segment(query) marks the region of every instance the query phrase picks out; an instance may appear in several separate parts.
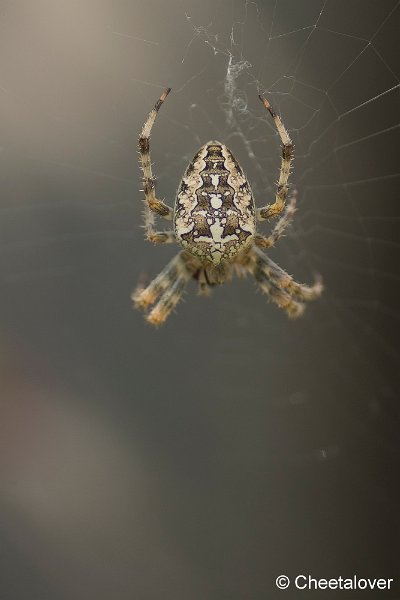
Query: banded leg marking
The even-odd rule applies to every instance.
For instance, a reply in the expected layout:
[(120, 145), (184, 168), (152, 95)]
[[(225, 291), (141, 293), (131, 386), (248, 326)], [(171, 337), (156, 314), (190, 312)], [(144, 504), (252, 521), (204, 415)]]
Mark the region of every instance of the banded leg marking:
[(287, 227), (291, 225), (296, 208), (297, 192), (295, 189), (292, 194), (289, 202), (286, 207), (282, 217), (279, 219), (274, 228), (269, 236), (256, 235), (255, 239), (255, 243), (258, 247), (263, 248), (268, 248), (274, 246), (278, 240), (282, 237)]
[(292, 296), (302, 301), (309, 301), (314, 300), (320, 297), (324, 288), (321, 277), (320, 275), (316, 275), (314, 284), (311, 286), (296, 282), (293, 278), (266, 255), (258, 249), (254, 247), (253, 251), (257, 258), (257, 262), (264, 275), (273, 281), (282, 289)]
[(165, 321), (182, 296), (185, 287), (188, 281), (192, 277), (193, 270), (183, 257), (183, 253), (178, 253), (146, 288), (140, 287), (135, 290), (132, 295), (132, 299), (136, 308), (146, 310), (159, 299), (157, 303), (147, 316), (147, 320), (153, 324), (158, 325)]
[(158, 326), (164, 322), (180, 300), (182, 296), (188, 280), (186, 276), (179, 275), (173, 283), (162, 295), (159, 301), (146, 317), (147, 321), (154, 325)]
[(165, 100), (171, 89), (167, 88), (161, 96), (150, 113), (142, 129), (139, 139), (139, 163), (143, 173), (143, 179), (145, 207), (144, 218), (145, 226), (148, 239), (153, 235), (157, 233), (154, 229), (155, 223), (154, 213), (172, 221), (173, 214), (173, 210), (155, 196), (155, 181), (152, 171), (150, 151), (150, 135), (157, 115), (160, 108)]
[(176, 241), (175, 233), (172, 229), (167, 231), (157, 231), (153, 232), (150, 234), (148, 234), (148, 239), (155, 244), (165, 244), (172, 243)]
[(145, 309), (155, 302), (159, 296), (170, 284), (171, 280), (174, 276), (179, 260), (179, 255), (178, 253), (166, 266), (151, 282), (146, 288), (140, 285), (134, 290), (131, 296), (133, 302), (136, 308)]
[(285, 204), (288, 191), (288, 180), (290, 173), (291, 165), (294, 156), (293, 151), (294, 146), (288, 133), (280, 118), (275, 112), (270, 104), (261, 94), (259, 98), (274, 120), (276, 128), (280, 137), (282, 144), (282, 153), (281, 166), (276, 195), (274, 203), (265, 206), (257, 210), (257, 216), (258, 220), (265, 220), (280, 214)]
[(305, 309), (305, 305), (293, 299), (292, 296), (275, 281), (266, 275), (262, 267), (262, 263), (257, 259), (252, 263), (252, 267), (251, 271), (263, 292), (268, 295), (275, 304), (287, 312), (289, 317), (294, 318), (300, 317), (303, 313)]

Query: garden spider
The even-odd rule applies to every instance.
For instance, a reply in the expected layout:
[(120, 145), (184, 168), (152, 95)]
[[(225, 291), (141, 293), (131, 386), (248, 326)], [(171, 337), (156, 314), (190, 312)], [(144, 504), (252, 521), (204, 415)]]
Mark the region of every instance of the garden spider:
[[(157, 326), (165, 321), (180, 299), (189, 280), (193, 278), (197, 280), (200, 295), (208, 295), (212, 286), (223, 283), (231, 278), (233, 270), (240, 276), (250, 272), (255, 278), (262, 291), (291, 317), (299, 317), (305, 309), (304, 302), (318, 298), (323, 290), (321, 278), (317, 277), (313, 286), (298, 283), (260, 250), (272, 247), (281, 237), (292, 220), (296, 203), (296, 192), (293, 193), (282, 215), (267, 238), (256, 231), (256, 221), (263, 221), (281, 214), (284, 208), (288, 191), (288, 179), (293, 158), (293, 144), (280, 118), (265, 98), (259, 96), (260, 100), (272, 116), (282, 143), (282, 160), (275, 202), (256, 210), (250, 187), (241, 168), (229, 149), (218, 141), (210, 141), (202, 146), (188, 166), (178, 188), (174, 210), (155, 196), (155, 182), (152, 172), (149, 139), (159, 109), (170, 92), (168, 87), (160, 97), (144, 125), (139, 138), (140, 165), (143, 172), (145, 209), (144, 217), (147, 240), (157, 244), (178, 242), (183, 248), (147, 287), (140, 286), (131, 294), (135, 307), (146, 310), (156, 303), (147, 315), (147, 320)], [(173, 230), (155, 231), (155, 214), (173, 222)]]

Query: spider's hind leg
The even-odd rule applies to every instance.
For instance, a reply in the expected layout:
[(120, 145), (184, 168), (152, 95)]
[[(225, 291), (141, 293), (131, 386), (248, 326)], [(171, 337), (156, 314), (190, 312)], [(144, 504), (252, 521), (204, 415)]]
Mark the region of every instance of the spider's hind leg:
[(187, 277), (182, 274), (177, 276), (176, 279), (172, 282), (171, 286), (162, 294), (160, 299), (147, 316), (146, 318), (148, 322), (156, 326), (161, 325), (167, 318), (178, 303), (182, 296), (190, 275)]
[(275, 283), (278, 287), (286, 292), (292, 297), (302, 302), (307, 301), (314, 300), (320, 297), (324, 288), (321, 276), (316, 274), (314, 284), (310, 286), (308, 285), (296, 282), (291, 275), (290, 275), (280, 267), (266, 255), (256, 247), (252, 250), (257, 257), (258, 267), (266, 277)]
[(145, 318), (151, 323), (158, 326), (164, 322), (181, 298), (188, 281), (192, 277), (193, 270), (189, 262), (185, 260), (185, 256), (182, 251), (172, 259), (167, 265), (146, 288), (140, 287), (135, 290), (132, 295), (132, 299), (136, 308), (146, 310), (159, 299), (157, 303)]
[(131, 298), (136, 308), (145, 310), (156, 301), (159, 296), (170, 284), (176, 270), (179, 255), (177, 255), (166, 266), (150, 283), (146, 288), (140, 283), (131, 294)]
[(281, 286), (278, 280), (272, 277), (264, 271), (264, 258), (268, 258), (258, 249), (253, 247), (253, 251), (249, 254), (249, 261), (247, 265), (247, 269), (255, 278), (262, 292), (266, 294), (278, 307), (286, 311), (289, 317), (294, 318), (300, 317), (303, 313), (305, 309), (304, 303), (300, 302), (293, 298), (291, 294)]

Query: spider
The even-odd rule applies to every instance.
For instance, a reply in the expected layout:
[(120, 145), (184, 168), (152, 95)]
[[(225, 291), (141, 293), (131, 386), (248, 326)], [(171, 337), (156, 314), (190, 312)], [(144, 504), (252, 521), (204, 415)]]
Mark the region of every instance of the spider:
[[(256, 209), (251, 189), (242, 169), (227, 146), (217, 141), (210, 141), (202, 146), (189, 164), (179, 185), (174, 210), (155, 196), (155, 181), (152, 173), (149, 138), (158, 112), (172, 88), (167, 87), (148, 116), (139, 137), (139, 160), (143, 175), (145, 209), (144, 218), (147, 239), (156, 244), (178, 242), (182, 249), (147, 287), (138, 286), (132, 296), (135, 307), (148, 311), (147, 320), (155, 326), (163, 323), (180, 300), (186, 285), (191, 278), (197, 279), (199, 295), (208, 295), (212, 287), (230, 280), (233, 272), (240, 276), (250, 273), (254, 276), (260, 288), (279, 307), (286, 311), (289, 317), (298, 317), (303, 313), (305, 306), (304, 302), (318, 298), (323, 290), (321, 277), (317, 276), (312, 287), (298, 283), (261, 250), (272, 247), (281, 237), (292, 220), (296, 204), (296, 190), (285, 207), (288, 190), (288, 181), (293, 155), (293, 144), (280, 118), (263, 96), (258, 96), (273, 119), (282, 143), (282, 156), (280, 174), (274, 203)], [(268, 238), (256, 231), (256, 222), (267, 220), (282, 214)], [(155, 231), (155, 214), (173, 222), (173, 229), (166, 231)]]

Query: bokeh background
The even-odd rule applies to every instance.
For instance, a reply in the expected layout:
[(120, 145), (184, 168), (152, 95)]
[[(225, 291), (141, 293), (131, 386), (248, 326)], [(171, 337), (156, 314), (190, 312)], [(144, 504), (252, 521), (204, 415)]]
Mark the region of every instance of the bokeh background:
[[(3, 0), (0, 9), (1, 202), (0, 239), (1, 417), (0, 421), (1, 597), (7, 600), (131, 599), (144, 600), (252, 600), (306, 597), (308, 592), (276, 590), (275, 577), (304, 573), (319, 577), (398, 577), (399, 558), (398, 433), (399, 213), (399, 2), (313, 0), (219, 1), (115, 1)], [(203, 142), (216, 138), (227, 143), (247, 172), (259, 206), (272, 200), (279, 166), (279, 139), (256, 94), (264, 92), (284, 121), (297, 146), (292, 182), (299, 189), (299, 208), (292, 230), (270, 255), (300, 281), (311, 281), (315, 272), (322, 273), (327, 288), (321, 300), (309, 305), (303, 320), (292, 322), (262, 295), (251, 280), (235, 281), (215, 291), (210, 299), (198, 298), (194, 284), (165, 326), (156, 332), (131, 308), (130, 293), (140, 278), (153, 278), (177, 250), (173, 247), (153, 247), (144, 241), (136, 138), (149, 111), (165, 86), (173, 88), (153, 130), (152, 149), (159, 195), (171, 204), (183, 169)], [(397, 581), (391, 592), (346, 592), (347, 598), (400, 598)], [(341, 592), (330, 591), (330, 598), (341, 598)], [(328, 591), (311, 593), (323, 599)]]

